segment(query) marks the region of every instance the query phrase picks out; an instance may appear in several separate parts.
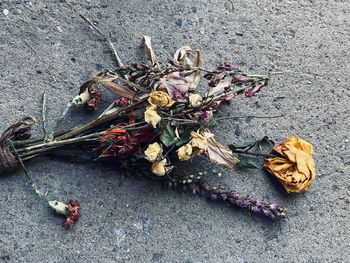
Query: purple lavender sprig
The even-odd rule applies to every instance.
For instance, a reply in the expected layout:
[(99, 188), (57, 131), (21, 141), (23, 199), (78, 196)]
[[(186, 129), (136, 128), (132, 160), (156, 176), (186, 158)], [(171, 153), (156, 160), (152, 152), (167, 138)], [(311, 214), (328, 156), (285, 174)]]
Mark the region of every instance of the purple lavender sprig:
[(268, 203), (265, 201), (248, 196), (241, 195), (236, 191), (221, 187), (211, 187), (205, 179), (201, 179), (196, 182), (192, 183), (191, 187), (194, 194), (197, 190), (204, 192), (208, 196), (210, 200), (215, 201), (219, 201), (224, 202), (230, 205), (234, 205), (238, 207), (247, 209), (256, 214), (259, 215), (265, 216), (271, 219), (287, 218), (288, 214), (286, 209), (278, 206), (277, 204), (272, 203)]

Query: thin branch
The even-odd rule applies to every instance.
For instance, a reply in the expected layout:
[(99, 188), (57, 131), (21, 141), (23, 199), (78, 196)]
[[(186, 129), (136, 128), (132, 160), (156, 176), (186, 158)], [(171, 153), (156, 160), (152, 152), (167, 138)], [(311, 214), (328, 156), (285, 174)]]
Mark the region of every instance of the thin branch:
[(49, 200), (40, 192), (37, 186), (30, 176), (23, 162), (16, 149), (11, 140), (8, 140), (9, 143), (11, 148), (12, 148), (13, 152), (18, 160), (19, 163), (24, 172), (24, 174), (29, 183), (30, 183), (31, 187), (35, 193), (47, 203), (48, 203)]
[(42, 126), (44, 138), (45, 138), (47, 133), (46, 131), (47, 131), (46, 127), (47, 127), (46, 123), (47, 107), (47, 96), (45, 92), (44, 91), (42, 98)]
[(122, 61), (118, 54), (117, 50), (108, 36), (107, 36), (98, 28), (94, 24), (89, 18), (81, 14), (80, 13), (80, 17), (85, 21), (102, 36), (109, 45), (114, 55), (117, 62), (117, 66), (121, 68), (125, 68), (125, 66)]
[(233, 150), (234, 153), (243, 154), (247, 155), (260, 156), (272, 158), (276, 157), (276, 155), (268, 154), (263, 153), (251, 152), (240, 150)]
[(223, 117), (215, 119), (213, 120), (216, 121), (217, 121), (229, 119), (246, 118), (257, 118), (264, 119), (279, 118), (284, 116), (283, 113), (282, 115), (266, 116), (249, 115), (243, 116), (235, 116)]

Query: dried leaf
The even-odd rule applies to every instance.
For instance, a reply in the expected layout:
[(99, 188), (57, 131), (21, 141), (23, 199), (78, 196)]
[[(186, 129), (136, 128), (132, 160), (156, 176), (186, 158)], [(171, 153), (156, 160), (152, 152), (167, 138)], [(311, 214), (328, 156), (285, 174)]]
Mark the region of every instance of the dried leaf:
[[(199, 70), (195, 70), (191, 75), (190, 89), (193, 90), (198, 86), (200, 80), (200, 76), (201, 72)], [(200, 67), (201, 63), (201, 54), (199, 49), (195, 49), (197, 50), (194, 50), (195, 54), (195, 57), (193, 62), (192, 67), (196, 67), (196, 68)]]
[(229, 168), (233, 168), (235, 164), (236, 164), (240, 161), (235, 157), (234, 158), (232, 151), (227, 147), (219, 143), (214, 139), (212, 138), (208, 138), (208, 143), (207, 154), (208, 156), (211, 161), (225, 166)]
[(263, 167), (257, 163), (257, 162), (250, 158), (242, 155), (241, 155), (238, 157), (239, 161), (238, 166), (242, 168), (255, 169), (260, 169)]
[(228, 81), (224, 81), (226, 82), (221, 82), (217, 85), (216, 86), (211, 88), (208, 94), (210, 96), (217, 96), (223, 94), (226, 88), (230, 87), (230, 82)]
[(126, 88), (119, 85), (120, 84), (115, 83), (111, 80), (107, 79), (102, 79), (98, 80), (98, 84), (99, 83), (107, 89), (113, 93), (122, 97), (125, 97), (129, 99), (134, 99), (132, 100), (138, 101), (139, 99), (136, 95), (135, 97), (135, 93)]
[(174, 55), (174, 60), (180, 64), (183, 65), (192, 65), (192, 61), (188, 58), (187, 54), (194, 50), (189, 46), (183, 46), (176, 51)]
[(152, 63), (152, 65), (159, 69), (160, 67), (157, 59), (152, 47), (151, 38), (152, 37), (147, 36), (143, 36), (144, 44), (144, 48), (147, 55)]
[[(175, 52), (174, 57), (174, 59), (178, 64), (183, 65), (187, 65), (191, 67), (196, 68), (200, 67), (202, 61), (201, 60), (201, 54), (199, 49), (193, 49), (189, 46), (183, 46)], [(182, 74), (188, 84), (188, 89), (193, 90), (198, 86), (200, 78), (200, 73), (202, 73), (198, 70), (190, 70), (188, 71), (182, 72)], [(188, 56), (189, 53), (194, 53), (194, 61), (192, 62), (190, 58)], [(168, 79), (170, 82), (174, 82), (172, 81), (171, 81)]]
[(160, 139), (166, 147), (169, 147), (176, 143), (178, 140), (177, 136), (176, 138), (175, 128), (169, 123), (168, 123), (165, 128), (161, 133), (160, 135)]

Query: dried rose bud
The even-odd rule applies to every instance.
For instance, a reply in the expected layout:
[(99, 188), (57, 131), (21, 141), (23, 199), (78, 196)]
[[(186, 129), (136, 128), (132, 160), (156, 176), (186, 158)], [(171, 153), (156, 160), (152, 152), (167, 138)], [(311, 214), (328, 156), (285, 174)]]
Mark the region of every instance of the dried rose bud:
[(120, 97), (120, 98), (116, 100), (116, 104), (120, 107), (125, 107), (129, 105), (129, 101), (130, 101), (128, 98), (124, 97)]
[(233, 84), (240, 85), (245, 84), (253, 81), (252, 80), (252, 79), (242, 76), (234, 76), (231, 81)]
[(263, 84), (259, 84), (261, 85), (256, 85), (251, 88), (246, 90), (245, 93), (245, 97), (249, 97), (249, 98), (253, 96), (261, 90), (263, 86), (264, 87), (265, 85)]
[(199, 120), (204, 123), (207, 124), (208, 124), (211, 119), (212, 119), (213, 115), (212, 111), (202, 111), (200, 115), (199, 116)]
[(232, 102), (234, 96), (232, 95), (227, 94), (222, 96), (220, 97), (222, 98), (220, 98), (223, 103), (230, 105)]
[(218, 108), (220, 104), (220, 101), (211, 101), (209, 105), (208, 104), (207, 108), (210, 109), (214, 110)]

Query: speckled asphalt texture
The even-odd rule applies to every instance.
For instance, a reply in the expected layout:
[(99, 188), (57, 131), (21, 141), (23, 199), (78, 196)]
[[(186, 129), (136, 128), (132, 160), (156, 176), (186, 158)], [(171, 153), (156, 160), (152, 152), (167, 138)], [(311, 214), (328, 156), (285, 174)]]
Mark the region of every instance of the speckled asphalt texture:
[[(76, 94), (80, 84), (92, 74), (114, 65), (113, 58), (105, 42), (78, 17), (80, 13), (87, 15), (104, 31), (109, 33), (126, 62), (147, 60), (140, 47), (142, 34), (152, 36), (156, 53), (164, 63), (178, 47), (187, 44), (203, 50), (205, 67), (212, 67), (225, 60), (232, 62), (253, 73), (284, 72), (283, 74), (274, 74), (268, 87), (251, 99), (236, 99), (231, 107), (220, 115), (285, 115), (275, 119), (240, 119), (222, 124), (213, 131), (222, 143), (241, 142), (266, 135), (280, 142), (290, 135), (298, 135), (314, 144), (318, 178), (308, 192), (288, 196), (279, 184), (266, 173), (253, 170), (234, 171), (222, 170), (220, 181), (244, 193), (274, 201), (289, 208), (289, 221), (272, 222), (226, 206), (209, 203), (202, 198), (163, 188), (159, 183), (129, 177), (121, 180), (121, 173), (114, 168), (96, 164), (79, 164), (41, 158), (26, 164), (27, 168), (41, 190), (47, 192), (47, 198), (65, 200), (72, 198), (79, 199), (82, 204), (82, 217), (73, 230), (66, 230), (62, 225), (62, 218), (55, 216), (29, 188), (21, 171), (0, 178), (0, 262), (268, 262), (350, 262), (349, 250), (350, 240), (349, 191), (350, 153), (349, 149), (350, 107), (350, 3), (346, 0), (319, 1), (315, 0), (270, 0), (144, 1), (140, 0), (118, 1), (69, 0), (47, 1), (1, 0), (0, 5), (0, 45), (1, 131), (22, 116), (32, 115), (40, 120), (41, 95), (44, 91), (49, 95), (48, 124), (51, 127), (69, 99)], [(69, 115), (65, 128), (94, 117), (77, 109)], [(182, 172), (200, 171), (211, 168), (204, 161), (196, 160)], [(33, 131), (37, 136), (42, 132), (40, 121)], [(102, 103), (108, 105), (108, 95)]]

